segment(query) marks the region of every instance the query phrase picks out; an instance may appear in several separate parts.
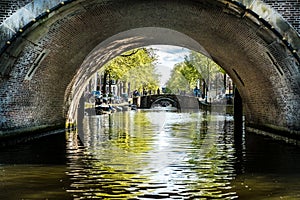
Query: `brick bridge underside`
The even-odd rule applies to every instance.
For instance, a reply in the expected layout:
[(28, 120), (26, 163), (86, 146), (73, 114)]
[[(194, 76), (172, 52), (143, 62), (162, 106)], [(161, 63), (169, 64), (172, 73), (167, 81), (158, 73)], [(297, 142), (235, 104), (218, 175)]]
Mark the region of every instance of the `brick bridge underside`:
[[(150, 0), (146, 1), (126, 0), (100, 0), (48, 1), (36, 1), (9, 1), (25, 3), (6, 19), (1, 21), (0, 60), (0, 136), (9, 135), (18, 132), (64, 127), (66, 121), (75, 122), (80, 97), (90, 77), (108, 61), (118, 55), (128, 50), (142, 46), (159, 44), (180, 46), (202, 53), (211, 58), (221, 66), (233, 78), (243, 100), (244, 112), (248, 127), (268, 128), (295, 135), (300, 135), (300, 90), (299, 55), (300, 51), (299, 26), (299, 0), (286, 1), (291, 3), (290, 12), (296, 7), (295, 13), (279, 15), (270, 5), (277, 6), (276, 1), (244, 0), (235, 1), (225, 0)], [(4, 4), (8, 1), (1, 1), (0, 6)], [(291, 16), (297, 16), (294, 20)]]

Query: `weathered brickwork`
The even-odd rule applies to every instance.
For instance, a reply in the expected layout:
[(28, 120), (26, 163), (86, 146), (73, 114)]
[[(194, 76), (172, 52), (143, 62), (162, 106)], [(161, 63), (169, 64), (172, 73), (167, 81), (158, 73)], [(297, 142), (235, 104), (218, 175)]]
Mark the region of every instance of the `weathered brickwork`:
[(31, 0), (1, 0), (0, 3), (0, 24), (6, 19), (10, 16), (16, 11), (27, 4), (33, 1)]
[(299, 34), (300, 32), (300, 1), (298, 0), (262, 0), (265, 2), (270, 5), (282, 15), (298, 32)]
[[(299, 0), (262, 0), (269, 5), (270, 5), (275, 9), (300, 33), (300, 4)], [(34, 0), (1, 0), (0, 3), (0, 24), (7, 18), (12, 15), (15, 11), (24, 6), (28, 3), (32, 2)]]
[[(248, 123), (281, 128), (286, 131), (300, 132), (300, 105), (299, 62), (287, 46), (284, 40), (256, 19), (244, 15), (244, 10), (234, 5), (229, 6), (225, 4), (212, 4), (210, 0), (195, 1), (169, 0), (138, 1), (132, 0), (105, 0), (83, 0), (68, 5), (59, 11), (55, 11), (26, 30), (16, 42), (12, 42), (0, 59), (0, 63), (11, 63), (6, 69), (5, 76), (0, 77), (0, 132), (23, 128), (60, 125), (74, 116), (69, 110), (76, 110), (78, 101), (86, 83), (93, 73), (110, 59), (127, 50), (142, 46), (157, 44), (176, 45), (207, 53), (229, 73), (238, 87), (244, 102), (246, 119)], [(44, 57), (37, 63), (38, 58), (44, 53)]]

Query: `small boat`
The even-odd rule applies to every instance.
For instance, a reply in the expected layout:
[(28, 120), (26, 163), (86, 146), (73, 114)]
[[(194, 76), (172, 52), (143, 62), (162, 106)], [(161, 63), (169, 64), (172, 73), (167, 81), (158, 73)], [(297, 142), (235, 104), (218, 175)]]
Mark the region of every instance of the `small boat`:
[(131, 106), (131, 110), (137, 110), (137, 106), (133, 104)]
[(110, 106), (105, 104), (100, 104), (102, 105), (99, 105), (95, 107), (95, 111), (97, 115), (110, 114), (111, 114), (112, 110)]
[(123, 111), (123, 108), (119, 106), (115, 106), (116, 111)]

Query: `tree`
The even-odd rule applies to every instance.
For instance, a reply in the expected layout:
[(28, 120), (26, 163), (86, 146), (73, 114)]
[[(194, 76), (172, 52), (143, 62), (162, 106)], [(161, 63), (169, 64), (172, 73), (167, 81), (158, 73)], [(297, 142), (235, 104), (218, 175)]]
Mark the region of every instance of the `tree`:
[(207, 57), (197, 52), (191, 51), (189, 55), (185, 57), (184, 62), (179, 63), (175, 65), (171, 73), (171, 77), (167, 83), (167, 87), (174, 91), (178, 90), (186, 92), (190, 92), (192, 88), (196, 86), (198, 82), (203, 86), (202, 91), (203, 93), (207, 93), (208, 87), (210, 80), (215, 79), (217, 74), (225, 71), (217, 65), (214, 61)]
[(141, 92), (143, 89), (152, 91), (156, 91), (159, 86), (159, 74), (155, 71), (155, 67), (153, 63), (150, 64), (141, 66), (139, 66), (135, 67), (125, 73), (121, 79), (121, 80), (126, 82), (130, 82), (132, 84), (130, 84), (132, 88), (136, 89)]
[(104, 65), (104, 81), (102, 89), (104, 94), (107, 94), (106, 88), (106, 84), (112, 82), (109, 80), (115, 80), (116, 82), (121, 81), (125, 84), (122, 85), (128, 86), (128, 82), (133, 83), (133, 86), (139, 88), (146, 87), (150, 89), (154, 89), (158, 87), (158, 75), (155, 71), (154, 62), (156, 61), (156, 57), (152, 49), (142, 48), (137, 48), (139, 49), (134, 49), (124, 53), (117, 57), (111, 60), (111, 61)]
[(190, 83), (188, 79), (187, 78), (189, 77), (188, 72), (188, 70), (186, 70), (187, 67), (185, 63), (184, 62), (176, 64), (171, 72), (171, 77), (168, 81), (167, 84), (167, 88), (169, 88), (172, 92), (173, 93), (185, 92), (189, 91), (190, 87)]

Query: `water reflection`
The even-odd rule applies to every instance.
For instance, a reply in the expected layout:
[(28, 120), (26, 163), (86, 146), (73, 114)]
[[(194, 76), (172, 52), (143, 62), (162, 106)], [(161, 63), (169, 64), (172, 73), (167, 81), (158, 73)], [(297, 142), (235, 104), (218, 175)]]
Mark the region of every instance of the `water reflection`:
[(21, 143), (14, 146), (7, 146), (0, 148), (0, 199), (10, 200), (19, 199), (72, 199), (70, 194), (65, 193), (70, 184), (69, 180), (65, 173), (66, 155), (65, 156), (66, 146), (65, 135), (63, 131), (62, 133), (42, 137), (37, 140), (29, 140), (25, 143)]
[(133, 111), (100, 116), (87, 117), (84, 122), (84, 131), (49, 135), (14, 146), (6, 146), (0, 149), (0, 199), (159, 199), (265, 199), (269, 200), (278, 199), (300, 199), (300, 148), (295, 146), (241, 130), (234, 135), (234, 123), (232, 117), (222, 114), (199, 112), (172, 112), (156, 110), (154, 111)]
[(117, 113), (113, 115), (88, 117), (84, 121), (84, 132), (79, 133), (83, 146), (69, 147), (70, 151), (77, 148), (76, 155), (80, 153), (80, 157), (70, 155), (69, 172), (72, 182), (69, 192), (76, 197), (93, 198), (91, 197), (129, 199), (158, 198), (175, 199), (196, 198), (214, 198), (231, 199), (236, 197), (236, 193), (232, 191), (231, 181), (235, 176), (234, 164), (235, 160), (232, 134), (227, 134), (223, 132), (232, 126), (232, 118), (227, 116), (209, 115), (199, 112), (180, 113), (176, 112), (133, 111), (125, 113)]

